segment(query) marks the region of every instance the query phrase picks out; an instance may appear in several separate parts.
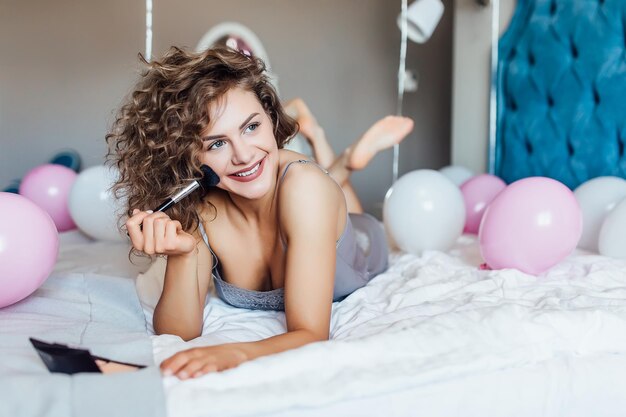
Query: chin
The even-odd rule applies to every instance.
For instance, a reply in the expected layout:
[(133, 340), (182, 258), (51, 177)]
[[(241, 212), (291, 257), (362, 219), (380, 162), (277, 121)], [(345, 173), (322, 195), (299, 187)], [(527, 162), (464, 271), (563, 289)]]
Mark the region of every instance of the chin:
[(236, 183), (231, 186), (231, 191), (239, 195), (250, 199), (254, 199), (259, 198), (265, 195), (269, 190), (269, 184), (266, 183), (266, 181), (258, 181), (261, 179), (258, 179), (250, 183)]
[(272, 191), (272, 174), (274, 171), (272, 168), (272, 158), (266, 158), (263, 163), (262, 173), (252, 181), (246, 182), (240, 182), (229, 177), (228, 178), (228, 185), (229, 191), (238, 195), (244, 198), (252, 200), (259, 199), (267, 195), (267, 193)]
[(243, 187), (233, 187), (228, 191), (248, 200), (257, 200), (261, 199), (267, 195), (271, 191), (269, 185), (263, 185), (259, 184), (251, 187), (249, 183)]

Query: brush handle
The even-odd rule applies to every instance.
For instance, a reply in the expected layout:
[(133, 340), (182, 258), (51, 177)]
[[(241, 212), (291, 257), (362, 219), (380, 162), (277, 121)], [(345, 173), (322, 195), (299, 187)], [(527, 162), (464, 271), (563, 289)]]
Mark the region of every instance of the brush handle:
[(199, 187), (201, 186), (200, 181), (194, 179), (191, 183), (178, 193), (169, 199), (172, 200), (172, 204), (167, 204), (167, 201), (161, 204), (155, 211), (163, 211), (158, 208), (162, 207), (169, 208), (173, 204), (178, 202), (184, 198)]
[[(199, 181), (195, 180), (178, 193), (161, 203), (158, 207), (153, 210), (153, 212), (163, 212), (181, 200), (200, 186)], [(140, 224), (140, 230), (143, 230), (143, 224)], [(129, 236), (128, 231), (126, 236)]]
[(166, 210), (170, 207), (174, 205), (177, 202), (171, 198), (169, 198), (169, 199), (165, 201), (155, 209), (152, 211), (157, 212), (161, 212)]
[[(207, 179), (211, 176), (207, 172), (203, 170), (205, 173), (203, 180), (195, 180), (191, 182), (182, 190), (173, 196), (169, 198), (160, 204), (153, 212), (162, 212), (166, 210), (181, 200), (201, 186), (201, 181), (207, 182), (207, 186), (209, 185), (213, 185), (211, 180)], [(212, 173), (213, 171), (205, 165), (202, 165)], [(140, 224), (140, 230), (143, 230), (143, 224)], [(219, 182), (219, 177), (216, 181)], [(127, 231), (127, 237), (129, 234)], [(212, 174), (217, 177), (214, 173)]]

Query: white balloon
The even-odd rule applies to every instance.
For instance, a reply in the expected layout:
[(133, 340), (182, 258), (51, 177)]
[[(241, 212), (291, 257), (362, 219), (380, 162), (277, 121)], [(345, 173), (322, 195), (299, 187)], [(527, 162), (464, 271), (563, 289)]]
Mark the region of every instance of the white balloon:
[(109, 189), (117, 179), (118, 173), (117, 169), (104, 166), (94, 166), (79, 173), (71, 189), (69, 199), (69, 208), (71, 216), (79, 229), (94, 239), (112, 241), (128, 241), (127, 237), (119, 232), (118, 222), (122, 222), (119, 216), (125, 211), (121, 201), (117, 200)]
[(385, 197), (383, 209), (383, 220), (389, 235), (401, 250), (418, 255), (424, 250), (437, 250), (444, 251), (451, 248), (462, 233), (465, 222), (465, 206), (461, 191), (452, 181), (438, 171), (425, 169), (410, 172), (404, 175), (396, 181)]
[(462, 166), (454, 165), (450, 165), (440, 169), (439, 172), (445, 176), (458, 186), (462, 185), (466, 181), (475, 175), (471, 170)]
[(600, 229), (598, 242), (599, 254), (616, 258), (626, 259), (626, 198), (619, 202), (610, 213), (605, 218)]
[(607, 176), (590, 179), (575, 189), (574, 194), (580, 206), (583, 217), (583, 231), (577, 247), (596, 252), (598, 251), (598, 240), (601, 226), (608, 213), (626, 196), (626, 180), (618, 177)]

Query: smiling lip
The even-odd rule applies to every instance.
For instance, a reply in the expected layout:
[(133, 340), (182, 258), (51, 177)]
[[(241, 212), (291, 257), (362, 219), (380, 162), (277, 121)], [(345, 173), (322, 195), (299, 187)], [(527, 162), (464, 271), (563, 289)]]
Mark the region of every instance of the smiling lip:
[[(257, 171), (253, 174), (248, 176), (242, 177), (232, 174), (227, 176), (230, 178), (237, 181), (242, 182), (248, 182), (253, 180), (260, 176), (263, 171), (264, 166), (266, 158), (265, 157), (260, 161), (260, 165)], [(259, 162), (256, 163), (256, 164), (249, 168), (239, 171), (237, 172), (240, 173), (248, 171), (256, 166)]]

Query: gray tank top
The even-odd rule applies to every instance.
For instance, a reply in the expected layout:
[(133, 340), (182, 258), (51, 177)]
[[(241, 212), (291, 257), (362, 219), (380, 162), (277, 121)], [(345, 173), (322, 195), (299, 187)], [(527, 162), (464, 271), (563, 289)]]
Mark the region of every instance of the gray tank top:
[[(387, 267), (387, 251), (386, 244), (378, 253), (373, 263), (368, 261), (369, 250), (365, 251), (362, 246), (357, 245), (357, 237), (350, 217), (359, 216), (358, 223), (377, 222), (372, 216), (351, 214), (346, 216), (346, 224), (343, 232), (336, 243), (336, 265), (333, 301), (338, 301), (357, 289), (365, 285), (373, 275), (379, 273)], [(225, 302), (236, 307), (263, 310), (284, 310), (284, 287), (266, 291), (251, 290), (235, 286), (222, 279), (221, 274), (221, 266), (218, 259), (209, 244), (207, 234), (201, 222), (199, 228), (201, 234), (213, 257), (213, 269), (212, 274), (217, 296)], [(312, 161), (302, 159), (288, 162), (279, 181), (279, 187), (290, 165), (295, 162), (304, 163), (311, 163), (320, 168), (328, 175), (328, 171)], [(286, 245), (279, 232), (285, 250)]]

